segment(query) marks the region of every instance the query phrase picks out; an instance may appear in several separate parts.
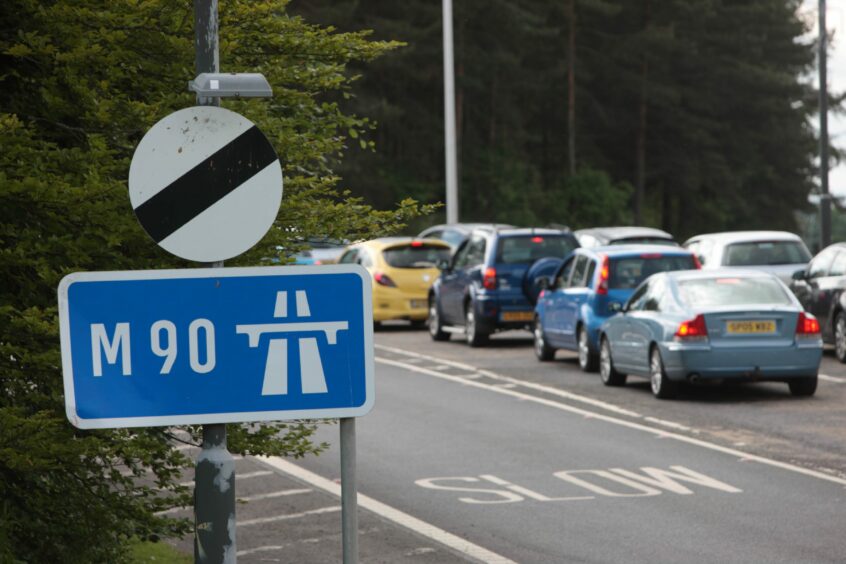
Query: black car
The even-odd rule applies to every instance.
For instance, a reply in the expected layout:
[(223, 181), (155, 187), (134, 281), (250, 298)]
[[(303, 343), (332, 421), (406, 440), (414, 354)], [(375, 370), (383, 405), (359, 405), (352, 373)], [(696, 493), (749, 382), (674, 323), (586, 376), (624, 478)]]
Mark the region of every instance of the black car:
[(509, 224), (479, 223), (454, 223), (452, 224), (442, 224), (433, 226), (426, 229), (416, 236), (418, 239), (429, 238), (433, 238), (442, 240), (449, 244), (454, 251), (466, 240), (474, 230), (485, 230), (492, 231), (498, 229), (514, 228)]
[(469, 346), (480, 346), (496, 331), (530, 327), (534, 317), (534, 302), (537, 296), (536, 280), (553, 272), (570, 252), (580, 245), (570, 231), (528, 228), (507, 229), (476, 229), (458, 249), (448, 265), (444, 265), (441, 274), (430, 291), (428, 324), (431, 337), (435, 340), (448, 340), (451, 333), (463, 334)]
[(843, 291), (846, 287), (846, 243), (836, 243), (824, 249), (812, 259), (806, 268), (795, 272), (790, 287), (806, 311), (816, 316), (820, 323), (824, 342), (834, 344), (836, 356), (840, 362), (846, 363), (846, 296)]
[(656, 228), (628, 226), (629, 227), (600, 227), (578, 230), (574, 232), (582, 247), (590, 248), (611, 245), (634, 244), (644, 244), (678, 246), (672, 235)]

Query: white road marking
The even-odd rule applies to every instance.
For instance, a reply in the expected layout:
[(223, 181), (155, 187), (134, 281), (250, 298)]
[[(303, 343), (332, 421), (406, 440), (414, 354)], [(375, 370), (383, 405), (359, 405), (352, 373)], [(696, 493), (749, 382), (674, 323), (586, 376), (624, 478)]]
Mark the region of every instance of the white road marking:
[[(367, 496), (359, 493), (357, 497), (359, 506), (369, 510), (386, 519), (468, 556), (487, 563), (504, 564), (516, 564), (511, 560), (428, 523)], [(337, 497), (341, 496), (341, 488), (339, 484), (294, 464), (280, 457), (256, 457), (257, 460), (329, 493)]]
[(427, 359), (442, 364), (465, 370), (477, 374), (477, 378), (481, 376), (509, 383), (580, 402), (604, 409), (618, 414), (636, 418), (643, 417), (639, 413), (599, 400), (536, 383), (526, 382), (463, 363), (446, 359), (434, 357), (400, 349), (377, 344), (374, 348), (412, 357)]
[[(284, 550), (298, 544), (317, 544), (329, 540), (334, 540), (341, 535), (337, 534), (331, 534), (320, 537), (316, 537), (300, 539), (296, 541), (290, 542), (280, 545), (267, 545), (238, 551), (236, 556), (246, 556), (262, 552), (271, 552)], [(379, 528), (359, 529), (359, 535), (371, 534), (379, 531)]]
[(236, 498), (238, 502), (251, 502), (266, 499), (271, 499), (279, 497), (309, 493), (310, 493), (314, 490), (307, 488), (301, 488), (297, 489), (292, 489), (282, 490), (240, 498)]
[(341, 506), (329, 506), (312, 510), (297, 513), (277, 515), (275, 516), (238, 521), (236, 526), (241, 527), (287, 520), (297, 519), (310, 516), (337, 512), (341, 511)]
[[(263, 471), (258, 471), (246, 473), (241, 474), (236, 472), (236, 482), (257, 477), (259, 477), (273, 474), (273, 471), (261, 470)], [(194, 480), (182, 482), (178, 485), (186, 487), (192, 487), (194, 484)]]
[(819, 374), (818, 377), (821, 381), (822, 380), (835, 383), (846, 383), (846, 378), (830, 376), (825, 374)]
[(681, 424), (670, 421), (657, 418), (653, 417), (645, 417), (644, 420), (671, 428), (683, 431), (692, 431), (691, 428)]
[(376, 362), (389, 365), (465, 385), (482, 389), (536, 403), (564, 411), (581, 415), (587, 418), (592, 418), (633, 429), (647, 432), (661, 438), (668, 438), (730, 455), (746, 461), (752, 461), (846, 486), (846, 479), (756, 455), (754, 455), (713, 443), (634, 422), (616, 418), (605, 414), (593, 412), (586, 409), (492, 385), (456, 377), (425, 368), (408, 364), (399, 361), (376, 357)]

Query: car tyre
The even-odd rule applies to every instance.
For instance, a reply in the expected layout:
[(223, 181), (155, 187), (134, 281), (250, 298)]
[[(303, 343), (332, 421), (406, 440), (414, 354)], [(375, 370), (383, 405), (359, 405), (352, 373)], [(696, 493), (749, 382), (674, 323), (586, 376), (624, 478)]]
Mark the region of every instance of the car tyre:
[(613, 361), (611, 354), (610, 344), (607, 338), (603, 336), (601, 342), (599, 360), (599, 370), (601, 379), (604, 385), (609, 386), (620, 386), (625, 385), (627, 379), (627, 375), (620, 372), (614, 368)]
[(450, 333), (443, 330), (443, 326), (436, 299), (433, 296), (429, 301), (429, 314), (427, 320), (428, 330), (431, 338), (435, 341), (448, 341), (450, 338)]
[(542, 326), (538, 317), (535, 318), (533, 333), (534, 333), (534, 349), (536, 357), (540, 361), (550, 361), (554, 359), (556, 349), (548, 345), (544, 335)]
[(599, 359), (597, 354), (591, 350), (587, 331), (583, 325), (580, 325), (577, 334), (578, 359), (581, 370), (585, 372), (593, 372), (597, 371)]
[(846, 313), (841, 312), (835, 317), (834, 330), (834, 334), (835, 354), (838, 360), (842, 363), (846, 363)]
[(812, 377), (800, 378), (789, 381), (788, 384), (791, 394), (798, 397), (808, 397), (814, 395), (817, 388), (818, 379), (817, 375)]
[(465, 337), (467, 344), (471, 347), (479, 347), (485, 345), (488, 340), (488, 335), (479, 331), (479, 329), (472, 302), (466, 305), (465, 316)]
[(650, 383), (652, 392), (655, 397), (659, 399), (670, 399), (676, 396), (678, 389), (678, 383), (672, 381), (667, 377), (659, 349), (656, 346), (652, 348), (650, 356)]

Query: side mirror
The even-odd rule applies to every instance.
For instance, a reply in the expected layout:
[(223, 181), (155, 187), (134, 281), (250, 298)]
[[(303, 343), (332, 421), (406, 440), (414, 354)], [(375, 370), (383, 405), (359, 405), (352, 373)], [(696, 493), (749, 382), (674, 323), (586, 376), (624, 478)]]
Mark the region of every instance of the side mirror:
[(448, 259), (441, 259), (436, 262), (436, 266), (439, 270), (443, 271), (447, 271), (451, 270), (451, 261)]
[(610, 302), (608, 305), (608, 310), (612, 313), (618, 313), (623, 311), (624, 310), (624, 306), (618, 302)]
[(797, 281), (806, 279), (805, 269), (795, 271), (792, 275), (792, 279)]

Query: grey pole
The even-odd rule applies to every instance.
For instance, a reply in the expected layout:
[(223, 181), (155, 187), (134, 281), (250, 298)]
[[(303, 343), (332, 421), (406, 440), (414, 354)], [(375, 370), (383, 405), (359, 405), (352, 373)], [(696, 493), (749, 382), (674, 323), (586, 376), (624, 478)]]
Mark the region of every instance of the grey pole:
[(459, 212), (457, 166), (456, 117), (454, 75), (453, 36), (453, 17), (452, 0), (442, 0), (444, 72), (444, 94), (445, 146), (446, 174), (446, 215), (447, 223), (458, 223)]
[(819, 74), (820, 148), (820, 178), (821, 198), (820, 202), (821, 222), (821, 249), (831, 244), (831, 200), (829, 190), (829, 144), (827, 112), (828, 108), (827, 99), (827, 39), (826, 16), (826, 0), (819, 0)]
[[(234, 564), (236, 560), (235, 461), (227, 449), (227, 433), (225, 424), (204, 424), (202, 448), (195, 466), (194, 515), (195, 519), (194, 560), (196, 564)], [(218, 0), (194, 0), (196, 69), (198, 73), (219, 71), (218, 28)], [(202, 98), (198, 96), (198, 105), (219, 106), (219, 98)], [(212, 267), (224, 267), (224, 262), (212, 263)]]
[(340, 459), (341, 471), (342, 530), (343, 564), (358, 564), (358, 531), (357, 508), (355, 425), (355, 418), (340, 418), (340, 441), (341, 455)]

